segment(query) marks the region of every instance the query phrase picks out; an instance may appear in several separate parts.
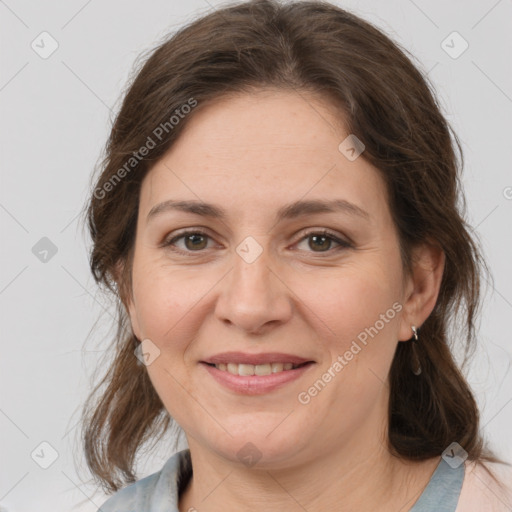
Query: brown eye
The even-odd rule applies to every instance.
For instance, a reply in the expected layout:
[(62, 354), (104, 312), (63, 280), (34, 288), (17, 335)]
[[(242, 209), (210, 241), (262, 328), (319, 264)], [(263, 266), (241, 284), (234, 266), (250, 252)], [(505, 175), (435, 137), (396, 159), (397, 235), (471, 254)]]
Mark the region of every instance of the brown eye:
[(208, 248), (208, 242), (210, 238), (205, 232), (195, 230), (197, 231), (187, 231), (173, 237), (162, 244), (162, 247), (167, 247), (177, 252), (186, 253), (200, 252), (203, 250)]
[(195, 250), (202, 249), (206, 248), (207, 242), (205, 242), (207, 238), (204, 234), (195, 233), (193, 234), (189, 234), (184, 237), (185, 241), (185, 247), (190, 250)]
[(318, 249), (322, 252), (329, 249), (333, 241), (330, 237), (322, 235), (309, 235), (309, 247), (314, 250)]
[(307, 240), (308, 242), (306, 252), (324, 253), (333, 254), (335, 251), (353, 247), (352, 244), (339, 238), (334, 234), (327, 231), (319, 231), (315, 232), (311, 232), (307, 234), (300, 240), (299, 245)]

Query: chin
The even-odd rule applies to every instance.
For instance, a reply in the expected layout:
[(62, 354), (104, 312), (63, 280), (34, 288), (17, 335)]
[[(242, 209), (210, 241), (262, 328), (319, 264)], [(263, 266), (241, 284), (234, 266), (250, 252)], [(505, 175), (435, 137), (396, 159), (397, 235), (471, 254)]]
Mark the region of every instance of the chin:
[(206, 442), (219, 457), (229, 460), (235, 463), (240, 463), (248, 468), (254, 467), (258, 469), (278, 469), (288, 467), (294, 462), (299, 462), (299, 458), (302, 451), (301, 446), (297, 444), (297, 439), (289, 433), (284, 432), (274, 438), (272, 434), (268, 434), (273, 430), (265, 428), (263, 432), (259, 431), (250, 431), (242, 433), (239, 432), (230, 436), (226, 434), (223, 439), (209, 440)]

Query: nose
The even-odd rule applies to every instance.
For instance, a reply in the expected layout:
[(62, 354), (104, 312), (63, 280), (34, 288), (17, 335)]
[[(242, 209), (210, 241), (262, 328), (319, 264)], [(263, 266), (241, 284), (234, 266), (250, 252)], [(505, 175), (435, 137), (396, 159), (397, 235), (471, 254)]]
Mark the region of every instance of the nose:
[(269, 329), (285, 323), (291, 318), (293, 310), (292, 291), (286, 286), (285, 281), (267, 256), (269, 252), (265, 250), (256, 260), (249, 263), (236, 253), (233, 257), (233, 268), (221, 282), (221, 288), (217, 300), (215, 311), (216, 316), (223, 322), (251, 334), (260, 334)]

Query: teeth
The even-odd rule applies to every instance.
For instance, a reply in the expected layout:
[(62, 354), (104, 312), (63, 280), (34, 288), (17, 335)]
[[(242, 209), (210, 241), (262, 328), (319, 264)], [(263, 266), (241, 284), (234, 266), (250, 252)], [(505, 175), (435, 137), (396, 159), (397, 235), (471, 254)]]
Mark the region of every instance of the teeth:
[(298, 366), (291, 363), (270, 363), (257, 365), (229, 363), (221, 363), (215, 365), (216, 368), (223, 371), (227, 371), (232, 374), (242, 376), (250, 376), (254, 375), (261, 376), (292, 369)]

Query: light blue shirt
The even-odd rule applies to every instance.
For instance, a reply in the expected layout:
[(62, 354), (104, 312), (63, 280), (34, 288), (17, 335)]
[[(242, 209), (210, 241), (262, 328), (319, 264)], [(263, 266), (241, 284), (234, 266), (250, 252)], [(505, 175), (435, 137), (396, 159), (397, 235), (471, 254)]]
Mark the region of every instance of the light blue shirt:
[[(180, 487), (184, 489), (192, 474), (192, 468), (189, 448), (185, 449), (171, 456), (161, 470), (146, 477), (120, 490), (111, 497), (99, 508), (97, 512), (179, 512), (178, 508)], [(427, 486), (416, 503), (409, 512), (455, 512), (465, 473), (465, 464), (461, 465), (454, 469), (447, 463), (442, 458)]]

